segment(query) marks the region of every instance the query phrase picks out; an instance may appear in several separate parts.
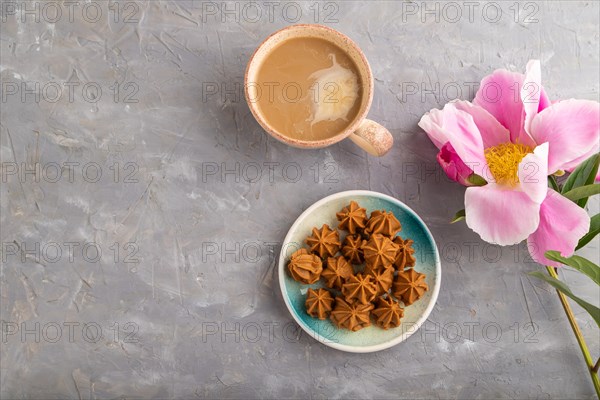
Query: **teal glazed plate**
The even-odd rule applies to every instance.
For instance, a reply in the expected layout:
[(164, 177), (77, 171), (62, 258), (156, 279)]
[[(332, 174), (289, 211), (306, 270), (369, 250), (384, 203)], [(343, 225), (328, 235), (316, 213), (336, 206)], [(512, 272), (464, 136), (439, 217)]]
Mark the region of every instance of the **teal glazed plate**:
[[(279, 274), (280, 286), (285, 303), (295, 320), (307, 333), (320, 342), (335, 349), (349, 352), (362, 353), (379, 351), (393, 346), (405, 340), (418, 330), (427, 318), (434, 307), (440, 289), (441, 271), (439, 255), (434, 239), (426, 225), (416, 213), (402, 202), (390, 196), (371, 191), (353, 190), (331, 195), (316, 202), (301, 214), (292, 226), (284, 240), (279, 261)], [(426, 279), (429, 289), (422, 298), (411, 305), (404, 307), (404, 316), (399, 327), (386, 330), (380, 328), (373, 324), (356, 332), (338, 328), (328, 319), (323, 321), (309, 316), (305, 310), (305, 298), (308, 288), (324, 287), (322, 280), (312, 285), (306, 285), (293, 280), (287, 270), (287, 264), (292, 253), (302, 247), (306, 247), (304, 240), (311, 235), (313, 226), (319, 228), (324, 224), (337, 229), (336, 213), (349, 204), (352, 199), (367, 209), (368, 216), (373, 210), (384, 210), (393, 212), (400, 221), (403, 228), (398, 235), (414, 240), (416, 263), (415, 270), (426, 274)], [(340, 238), (342, 241), (346, 233), (340, 230)]]

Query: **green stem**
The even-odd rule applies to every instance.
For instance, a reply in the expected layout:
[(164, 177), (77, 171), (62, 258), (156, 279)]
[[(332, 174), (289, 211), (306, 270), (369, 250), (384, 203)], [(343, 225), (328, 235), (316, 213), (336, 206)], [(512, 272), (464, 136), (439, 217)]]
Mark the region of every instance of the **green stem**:
[(597, 375), (599, 368), (600, 370), (600, 357), (592, 369), (592, 371), (596, 373)]
[[(572, 329), (575, 335), (580, 348), (583, 354), (584, 358), (598, 397), (600, 400), (600, 380), (597, 373), (597, 363), (595, 366), (594, 364), (586, 343), (573, 313), (570, 305), (565, 295), (558, 291), (557, 292), (558, 294)], [(553, 267), (546, 266), (546, 268), (550, 276), (556, 279), (559, 279), (558, 275)]]

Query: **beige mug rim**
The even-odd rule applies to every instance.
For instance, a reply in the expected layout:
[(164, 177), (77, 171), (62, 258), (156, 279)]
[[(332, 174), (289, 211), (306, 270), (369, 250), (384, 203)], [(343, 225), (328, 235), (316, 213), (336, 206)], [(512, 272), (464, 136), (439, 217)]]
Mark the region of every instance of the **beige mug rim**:
[[(365, 119), (372, 104), (374, 88), (374, 83), (372, 71), (367, 59), (363, 52), (355, 42), (347, 36), (336, 30), (327, 26), (318, 24), (295, 24), (283, 28), (274, 32), (264, 39), (251, 56), (246, 67), (244, 82), (244, 91), (247, 103), (254, 117), (266, 132), (278, 140), (291, 146), (303, 148), (322, 148), (339, 142), (347, 138), (355, 131)], [(258, 111), (256, 103), (249, 101), (250, 96), (249, 89), (248, 80), (250, 68), (256, 61), (256, 56), (260, 50), (276, 37), (290, 30), (302, 29), (303, 28), (316, 29), (324, 31), (329, 35), (333, 35), (347, 42), (358, 54), (366, 70), (366, 74), (360, 74), (364, 97), (366, 88), (367, 94), (366, 100), (351, 124), (339, 133), (329, 138), (318, 140), (302, 140), (288, 137), (278, 132), (270, 126)], [(337, 45), (334, 41), (333, 44)]]

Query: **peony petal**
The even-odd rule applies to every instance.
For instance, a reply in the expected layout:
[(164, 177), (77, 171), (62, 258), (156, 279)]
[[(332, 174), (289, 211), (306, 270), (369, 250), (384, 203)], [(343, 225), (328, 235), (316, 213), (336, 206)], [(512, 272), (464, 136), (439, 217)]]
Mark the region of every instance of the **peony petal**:
[[(596, 145), (591, 148), (588, 152), (574, 160), (566, 164), (561, 168), (566, 171), (571, 172), (584, 161), (586, 160), (599, 151), (600, 147), (600, 143), (597, 143)], [(600, 176), (600, 170), (599, 170), (597, 175), (596, 180), (598, 180)]]
[(525, 114), (524, 127), (525, 132), (529, 133), (532, 119), (538, 112), (542, 90), (541, 87), (541, 66), (539, 60), (532, 60), (527, 63), (525, 79), (520, 91), (520, 97), (523, 104)]
[[(522, 96), (525, 95), (529, 104), (538, 104), (538, 111), (540, 106), (547, 107), (549, 101), (543, 89), (537, 80), (535, 62), (528, 64), (531, 73), (527, 78), (522, 74), (501, 69), (495, 71), (483, 79), (473, 101), (474, 104), (483, 108), (495, 117), (510, 133), (510, 141), (514, 143), (521, 143), (535, 148), (535, 143), (525, 129), (525, 120), (526, 114)], [(534, 96), (536, 85), (539, 89), (538, 94)], [(539, 101), (543, 99), (543, 105)], [(530, 112), (533, 114), (533, 106)]]
[(524, 129), (525, 113), (523, 103), (520, 97), (520, 92), (525, 79), (524, 75), (501, 69), (495, 71), (483, 79), (474, 99), (473, 103), (485, 109), (498, 120), (498, 122), (508, 129), (510, 133), (510, 141), (522, 143), (534, 147), (535, 145)]
[(491, 115), (488, 111), (467, 101), (457, 101), (453, 103), (457, 109), (465, 112), (471, 115), (482, 137), (484, 148), (492, 147), (504, 143), (510, 142), (510, 134), (508, 130), (497, 121), (495, 117)]
[(588, 232), (590, 224), (590, 218), (586, 211), (573, 202), (567, 199), (553, 190), (548, 188), (547, 196), (541, 206), (540, 213), (540, 222), (536, 231), (528, 237), (528, 245), (529, 251), (533, 259), (541, 264), (557, 267), (563, 264), (548, 260), (544, 255), (547, 250), (555, 250), (560, 252), (562, 256), (567, 257), (571, 256), (580, 238)]
[(443, 123), (443, 111), (438, 109), (432, 109), (422, 117), (418, 124), (427, 134), (430, 139), (439, 150), (449, 141), (445, 132), (442, 127)]
[(546, 108), (552, 105), (552, 101), (551, 101), (543, 88), (542, 87), (540, 98), (539, 106), (537, 111), (538, 113), (545, 109)]
[(548, 184), (547, 178), (548, 174), (548, 142), (534, 148), (534, 152), (529, 154), (522, 159), (519, 165), (518, 174), (521, 189), (529, 196), (531, 200), (537, 203), (542, 203), (546, 196)]
[(441, 149), (437, 156), (437, 160), (440, 165), (448, 177), (448, 178), (465, 186), (472, 186), (468, 179), (474, 172), (467, 166), (463, 162), (455, 151), (450, 142), (447, 142)]
[(481, 135), (471, 115), (463, 111), (458, 110), (453, 103), (449, 103), (444, 107), (443, 114), (443, 127), (450, 143), (462, 161), (478, 175), (482, 175), (487, 168), (487, 162), (484, 155), (484, 148)]
[(521, 191), (508, 189), (492, 183), (483, 186), (467, 188), (465, 198), (466, 224), (485, 241), (501, 245), (510, 245), (518, 243), (527, 238), (538, 227), (540, 216), (539, 217), (540, 204), (532, 201), (528, 195)]
[[(471, 116), (482, 138), (484, 148), (491, 147), (503, 143), (510, 142), (510, 134), (506, 128), (501, 124), (486, 110), (467, 101), (454, 101), (450, 103), (456, 109), (465, 112)], [(443, 110), (436, 109), (432, 109), (422, 117), (418, 125), (425, 131), (432, 142), (440, 149), (449, 141), (450, 134), (444, 124), (443, 116), (449, 109), (448, 103)]]
[(597, 146), (600, 139), (600, 104), (593, 101), (572, 99), (553, 104), (535, 116), (531, 125), (531, 133), (534, 140), (538, 143), (549, 142), (549, 148), (548, 171), (552, 173), (571, 166), (570, 164), (588, 154)]

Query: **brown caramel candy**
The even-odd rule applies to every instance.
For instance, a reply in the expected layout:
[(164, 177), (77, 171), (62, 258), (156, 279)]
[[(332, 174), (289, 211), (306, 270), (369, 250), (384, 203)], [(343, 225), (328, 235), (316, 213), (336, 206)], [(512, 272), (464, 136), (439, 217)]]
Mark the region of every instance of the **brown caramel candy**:
[(347, 302), (352, 303), (357, 302), (363, 304), (369, 303), (375, 299), (377, 295), (377, 287), (371, 275), (364, 275), (358, 272), (358, 274), (349, 278), (342, 286), (341, 291)]
[(339, 212), (336, 215), (337, 219), (339, 222), (338, 228), (347, 231), (351, 234), (354, 234), (364, 229), (366, 225), (367, 219), (366, 209), (360, 207), (357, 202), (351, 201), (349, 205), (345, 207)]
[(380, 234), (373, 234), (367, 243), (363, 245), (364, 257), (368, 268), (372, 270), (390, 267), (396, 259), (398, 249), (398, 245), (392, 242), (392, 240), (387, 237)]
[(341, 257), (332, 257), (328, 258), (327, 263), (327, 267), (323, 271), (321, 275), (325, 280), (325, 284), (327, 287), (340, 290), (342, 286), (346, 279), (350, 278), (354, 273), (354, 271), (352, 267), (344, 257), (340, 256)]
[(380, 296), (388, 292), (392, 285), (393, 279), (393, 275), (394, 271), (393, 268), (380, 268), (382, 269), (370, 270), (367, 273), (368, 275), (373, 277), (373, 280), (376, 285), (377, 289), (377, 295)]
[(298, 256), (306, 254), (310, 254), (310, 253), (307, 249), (303, 248), (300, 249), (291, 254), (290, 259), (290, 260)]
[(364, 232), (369, 235), (377, 234), (381, 234), (388, 237), (393, 238), (401, 229), (401, 224), (392, 212), (388, 212), (384, 210), (380, 210), (372, 212)]
[[(348, 232), (342, 244), (340, 240), (340, 233), (325, 223), (321, 228), (314, 227), (310, 236), (306, 240), (309, 249), (301, 249), (293, 253), (287, 266), (292, 278), (304, 284), (314, 284), (323, 276), (327, 288), (335, 290), (307, 288), (305, 303), (307, 315), (322, 320), (330, 319), (336, 327), (356, 331), (371, 325), (371, 313), (377, 326), (385, 330), (400, 326), (405, 313), (400, 304), (410, 305), (422, 297), (428, 289), (425, 275), (414, 270), (416, 260), (412, 240), (396, 236), (402, 229), (401, 223), (392, 212), (381, 210), (373, 211), (368, 219), (366, 210), (355, 201), (351, 202), (335, 215), (339, 223), (337, 228)], [(358, 265), (365, 264), (363, 272), (355, 274), (353, 265)], [(336, 256), (341, 251), (342, 256)]]
[(370, 312), (374, 307), (371, 303), (365, 304), (355, 303), (351, 304), (347, 303), (342, 297), (336, 297), (335, 302), (335, 306), (331, 314), (330, 318), (335, 325), (339, 328), (344, 328), (353, 331), (357, 331), (363, 328), (371, 325), (370, 318)]
[(399, 248), (394, 265), (398, 271), (403, 271), (407, 267), (413, 267), (417, 261), (413, 255), (415, 251), (412, 246), (414, 242), (410, 239), (403, 239), (397, 235), (393, 241)]
[(321, 274), (323, 269), (322, 265), (322, 261), (318, 256), (311, 254), (305, 249), (301, 249), (293, 253), (288, 264), (288, 268), (292, 278), (299, 282), (307, 284), (312, 284), (319, 280)]
[(364, 255), (362, 247), (366, 242), (360, 235), (347, 235), (344, 240), (341, 250), (343, 256), (352, 264), (356, 265), (364, 263)]
[(305, 304), (307, 313), (311, 316), (319, 319), (324, 320), (328, 318), (332, 310), (332, 307), (334, 302), (334, 298), (328, 290), (322, 288), (315, 290), (308, 288), (307, 295)]
[(425, 280), (426, 276), (415, 271), (413, 268), (400, 272), (399, 272), (392, 285), (392, 295), (398, 299), (402, 300), (404, 304), (408, 306), (417, 300), (428, 290), (428, 286)]
[(375, 317), (376, 325), (386, 330), (390, 328), (398, 327), (401, 323), (401, 319), (404, 315), (404, 311), (396, 301), (392, 297), (388, 296), (387, 298), (380, 297), (378, 298), (376, 308), (372, 312), (373, 316)]
[(326, 223), (320, 229), (314, 228), (312, 230), (312, 235), (306, 239), (306, 242), (310, 248), (310, 252), (318, 254), (323, 259), (334, 256), (340, 249), (341, 245), (337, 230), (332, 230)]

